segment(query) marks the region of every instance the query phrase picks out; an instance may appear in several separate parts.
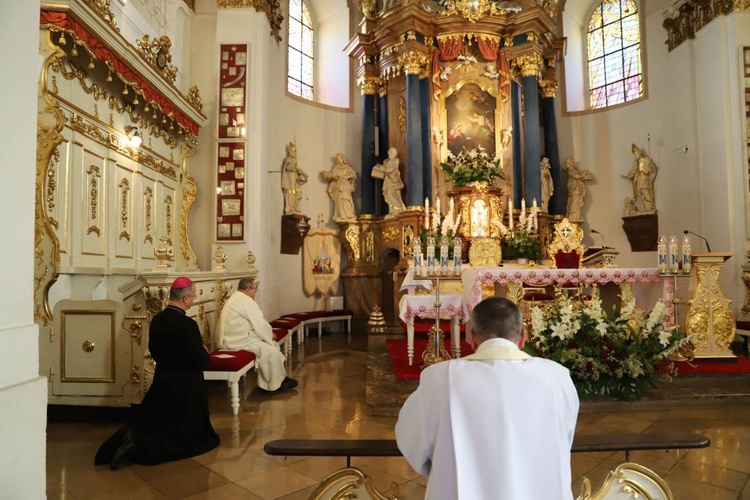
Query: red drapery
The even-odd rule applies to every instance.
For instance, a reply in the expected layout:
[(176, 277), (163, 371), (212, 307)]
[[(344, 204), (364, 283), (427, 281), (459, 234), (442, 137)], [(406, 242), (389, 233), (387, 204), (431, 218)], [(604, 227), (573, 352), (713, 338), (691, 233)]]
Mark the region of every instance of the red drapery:
[(47, 25), (53, 25), (73, 33), (89, 47), (97, 60), (109, 61), (114, 71), (129, 83), (131, 82), (138, 86), (147, 101), (157, 103), (165, 115), (170, 116), (178, 123), (182, 125), (194, 135), (198, 135), (198, 125), (176, 108), (172, 102), (160, 94), (143, 78), (118, 58), (99, 40), (91, 34), (79, 23), (66, 12), (41, 10), (40, 15), (40, 25), (43, 27)]
[(481, 56), (486, 60), (496, 62), (496, 68), (500, 75), (499, 80), (501, 97), (503, 101), (507, 101), (510, 95), (510, 76), (508, 64), (506, 59), (505, 52), (499, 49), (499, 38), (493, 37), (477, 36), (477, 43)]
[(433, 97), (437, 100), (441, 92), (440, 87), (439, 76), (441, 71), (439, 61), (451, 61), (455, 60), (461, 52), (463, 36), (456, 35), (442, 38), (438, 38), (438, 47), (433, 53), (433, 74), (432, 78), (433, 88)]

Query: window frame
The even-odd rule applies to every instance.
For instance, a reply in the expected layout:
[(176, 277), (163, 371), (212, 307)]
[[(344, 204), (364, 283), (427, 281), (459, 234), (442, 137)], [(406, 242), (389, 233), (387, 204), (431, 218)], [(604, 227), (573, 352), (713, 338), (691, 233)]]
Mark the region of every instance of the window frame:
[[(285, 70), (285, 90), (287, 95), (293, 98), (298, 99), (304, 102), (316, 103), (315, 96), (315, 75), (316, 77), (315, 64), (316, 41), (315, 34), (315, 24), (312, 11), (305, 0), (298, 0), (302, 6), (302, 13), (308, 12), (310, 19), (310, 26), (307, 26), (304, 21), (304, 16), (300, 19), (293, 18), (291, 12), (291, 0), (288, 1), (287, 6), (288, 21), (287, 26), (286, 61)], [(290, 75), (289, 70), (290, 58), (292, 51), (296, 52), (300, 57), (300, 73), (297, 75)], [(292, 46), (290, 33), (292, 22), (298, 23), (300, 27), (300, 47)], [(303, 62), (305, 58), (309, 58), (311, 69), (311, 78), (309, 84), (302, 80), (303, 74)], [(303, 38), (306, 28), (312, 34), (311, 54), (304, 53)], [(303, 96), (303, 92), (295, 93), (290, 87), (290, 80), (293, 80), (299, 84), (301, 90), (309, 87), (310, 97)]]
[[(597, 111), (616, 107), (636, 102), (646, 97), (646, 79), (645, 38), (644, 22), (640, 7), (636, 0), (631, 0), (634, 5), (634, 11), (624, 16), (621, 10), (617, 18), (605, 23), (604, 5), (614, 0), (604, 0), (598, 2), (588, 16), (585, 25), (584, 43), (585, 63), (586, 93), (585, 100), (587, 107), (587, 111)], [(606, 53), (606, 30), (608, 26), (618, 25), (621, 34), (624, 21), (633, 17), (637, 18), (638, 40), (625, 47), (622, 34), (620, 38), (623, 42), (619, 49)], [(628, 50), (636, 46), (641, 67), (636, 75), (626, 76), (624, 56)], [(614, 55), (618, 55), (622, 61), (623, 74), (618, 79), (608, 80), (611, 76), (606, 66), (606, 60)], [(603, 84), (592, 88), (591, 73), (591, 64), (597, 61), (601, 61), (603, 72)], [(599, 32), (601, 36), (602, 50), (601, 56), (590, 59), (591, 38), (594, 32)], [(610, 86), (618, 83), (622, 83), (622, 101), (610, 103), (611, 98), (607, 91)], [(639, 94), (635, 97), (628, 98), (627, 81), (635, 77), (639, 77)], [(604, 104), (600, 106), (594, 106), (594, 92), (594, 91), (601, 88), (603, 92)], [(601, 17), (600, 26), (591, 29), (592, 19), (598, 12)], [(619, 0), (621, 4), (623, 0)]]

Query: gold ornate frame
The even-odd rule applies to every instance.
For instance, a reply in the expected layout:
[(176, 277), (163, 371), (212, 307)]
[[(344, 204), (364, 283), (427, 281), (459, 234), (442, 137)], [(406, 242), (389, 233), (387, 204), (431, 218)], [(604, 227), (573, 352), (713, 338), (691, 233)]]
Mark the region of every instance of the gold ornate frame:
[[(442, 136), (442, 141), (440, 153), (440, 161), (443, 162), (447, 159), (448, 151), (448, 136), (449, 132), (447, 124), (448, 119), (446, 105), (446, 99), (456, 93), (468, 84), (474, 84), (481, 90), (487, 93), (495, 99), (496, 103), (494, 115), (495, 131), (495, 147), (496, 153), (500, 151), (503, 112), (504, 108), (499, 89), (496, 81), (484, 80), (473, 77), (468, 77), (461, 80), (440, 94), (438, 112)], [(503, 160), (501, 156), (501, 167), (503, 164)]]

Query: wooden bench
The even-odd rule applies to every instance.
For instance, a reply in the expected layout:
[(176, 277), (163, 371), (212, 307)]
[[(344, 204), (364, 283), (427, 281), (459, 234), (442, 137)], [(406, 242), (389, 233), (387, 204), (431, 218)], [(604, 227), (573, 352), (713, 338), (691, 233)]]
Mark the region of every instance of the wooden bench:
[(230, 404), (233, 414), (237, 415), (239, 411), (239, 381), (255, 364), (255, 355), (247, 351), (242, 351), (217, 350), (211, 352), (211, 361), (208, 367), (205, 368), (203, 372), (205, 380), (225, 380), (230, 388)]
[[(339, 456), (346, 457), (347, 467), (350, 467), (350, 458), (358, 456), (380, 456), (389, 457), (402, 455), (395, 440), (357, 439), (281, 439), (267, 442), (264, 446), (264, 450), (267, 454), (277, 456)], [(710, 439), (703, 435), (688, 433), (652, 433), (634, 434), (576, 435), (572, 447), (571, 452), (602, 452), (625, 451), (625, 461), (629, 461), (629, 451), (641, 450), (702, 448), (710, 446)]]
[(289, 334), (287, 341), (289, 344), (288, 346), (289, 354), (291, 354), (291, 348), (293, 341), (294, 334), (297, 333), (298, 337), (298, 345), (302, 344), (304, 333), (303, 334), (304, 325), (303, 321), (290, 315), (286, 315), (270, 322), (271, 326), (274, 328), (283, 328), (287, 330)]
[(329, 311), (311, 311), (284, 315), (282, 318), (292, 318), (297, 319), (302, 322), (302, 334), (298, 336), (298, 342), (300, 345), (307, 334), (307, 327), (311, 325), (317, 325), (318, 338), (322, 337), (322, 325), (324, 322), (341, 321), (346, 321), (347, 335), (351, 336), (351, 329), (352, 311), (345, 309), (336, 309)]

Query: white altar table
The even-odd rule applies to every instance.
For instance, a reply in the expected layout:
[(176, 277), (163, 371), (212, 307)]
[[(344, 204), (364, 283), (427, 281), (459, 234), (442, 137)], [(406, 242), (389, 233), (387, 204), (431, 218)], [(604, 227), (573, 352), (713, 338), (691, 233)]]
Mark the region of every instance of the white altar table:
[(569, 269), (521, 268), (468, 268), (463, 271), (462, 278), (464, 292), (471, 309), (482, 300), (482, 285), (491, 285), (498, 283), (509, 287), (518, 290), (524, 285), (529, 286), (545, 286), (550, 285), (561, 286), (566, 284), (591, 286), (612, 283), (619, 285), (632, 285), (638, 283), (662, 283), (662, 296), (667, 310), (666, 321), (669, 326), (674, 325), (674, 300), (675, 290), (673, 280), (661, 276), (656, 268), (591, 268)]
[[(399, 318), (407, 324), (407, 345), (409, 366), (412, 365), (414, 353), (414, 317), (435, 318), (436, 313), (435, 302), (436, 298), (434, 294), (428, 295), (412, 295), (406, 294), (399, 301)], [(454, 358), (460, 358), (460, 323), (468, 321), (469, 311), (463, 295), (440, 293), (440, 319), (451, 319), (451, 350)]]

